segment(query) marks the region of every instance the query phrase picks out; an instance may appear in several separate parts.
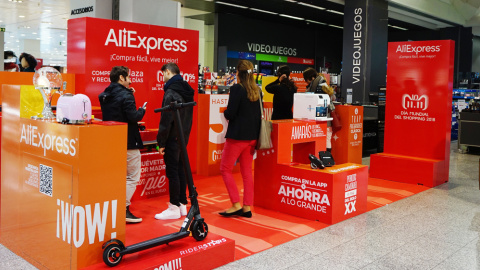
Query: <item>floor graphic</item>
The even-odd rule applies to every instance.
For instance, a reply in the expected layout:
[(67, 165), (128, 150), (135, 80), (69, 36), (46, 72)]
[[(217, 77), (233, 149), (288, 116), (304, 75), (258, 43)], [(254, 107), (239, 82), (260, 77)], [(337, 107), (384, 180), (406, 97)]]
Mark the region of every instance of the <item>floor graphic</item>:
[[(202, 216), (208, 224), (210, 232), (228, 238), (235, 240), (235, 260), (240, 259), (292, 240), (302, 236), (324, 228), (328, 225), (316, 221), (312, 221), (260, 208), (253, 208), (254, 218), (246, 218), (234, 217), (228, 218), (222, 217), (217, 213), (230, 207), (230, 201), (221, 176), (205, 177), (195, 175), (194, 179), (199, 195), (199, 200)], [(127, 225), (127, 245), (157, 237), (178, 230), (184, 220), (159, 221), (154, 219), (154, 215), (166, 209), (169, 196), (163, 196), (146, 200), (133, 202), (131, 209), (134, 214), (143, 218), (143, 223)], [(368, 204), (367, 208), (369, 211), (378, 208), (428, 189), (427, 187), (370, 178), (368, 189)], [(240, 190), (242, 186), (241, 174), (234, 174)], [(137, 255), (130, 255), (138, 258), (146, 255), (141, 255), (149, 251), (145, 251)], [(192, 238), (187, 238), (191, 241), (196, 241)]]

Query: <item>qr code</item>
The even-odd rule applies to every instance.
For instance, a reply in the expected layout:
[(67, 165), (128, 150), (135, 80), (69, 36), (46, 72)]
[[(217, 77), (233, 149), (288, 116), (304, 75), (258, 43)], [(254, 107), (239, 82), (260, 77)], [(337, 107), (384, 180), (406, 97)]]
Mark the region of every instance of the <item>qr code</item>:
[(42, 193), (52, 197), (53, 189), (53, 168), (51, 167), (40, 164), (40, 182), (39, 191)]

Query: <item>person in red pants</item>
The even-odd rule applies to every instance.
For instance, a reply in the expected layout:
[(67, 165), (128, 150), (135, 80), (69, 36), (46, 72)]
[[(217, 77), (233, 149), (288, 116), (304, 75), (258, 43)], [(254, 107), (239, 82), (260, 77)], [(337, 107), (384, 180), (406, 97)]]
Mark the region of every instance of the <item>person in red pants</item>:
[[(256, 84), (253, 73), (253, 65), (250, 61), (244, 60), (240, 60), (237, 66), (237, 84), (231, 86), (227, 108), (224, 112), (225, 118), (229, 121), (226, 136), (226, 140), (221, 160), (220, 171), (229, 194), (232, 206), (219, 214), (223, 216), (235, 216), (252, 217), (252, 213), (250, 207), (253, 203), (253, 182), (252, 167), (253, 157), (257, 140), (259, 136), (261, 119), (261, 112), (259, 102), (262, 102), (260, 90)], [(232, 173), (234, 165), (237, 160), (239, 161), (244, 187), (243, 208), (240, 202), (240, 196)]]

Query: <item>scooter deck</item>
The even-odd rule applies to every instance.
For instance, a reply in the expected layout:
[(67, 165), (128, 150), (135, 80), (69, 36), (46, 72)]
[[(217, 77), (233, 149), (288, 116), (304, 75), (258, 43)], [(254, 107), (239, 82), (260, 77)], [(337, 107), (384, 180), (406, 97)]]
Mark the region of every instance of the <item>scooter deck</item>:
[(152, 239), (142, 242), (129, 246), (127, 246), (124, 250), (120, 251), (121, 255), (123, 255), (133, 253), (153, 247), (172, 242), (189, 236), (190, 232), (189, 231), (186, 231), (182, 232), (177, 232)]

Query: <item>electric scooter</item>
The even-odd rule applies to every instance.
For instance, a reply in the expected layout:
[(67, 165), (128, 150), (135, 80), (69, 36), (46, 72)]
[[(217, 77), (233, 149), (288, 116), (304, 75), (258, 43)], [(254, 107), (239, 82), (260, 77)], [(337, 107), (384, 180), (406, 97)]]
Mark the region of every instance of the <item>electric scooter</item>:
[(191, 206), (186, 217), (185, 218), (180, 231), (142, 242), (129, 246), (125, 246), (119, 239), (112, 239), (102, 245), (103, 253), (103, 259), (105, 264), (111, 267), (118, 265), (121, 261), (124, 255), (133, 253), (175, 241), (189, 236), (191, 232), (194, 239), (198, 241), (204, 240), (207, 236), (208, 232), (208, 227), (204, 220), (201, 216), (197, 198), (198, 194), (194, 185), (184, 137), (179, 110), (182, 108), (190, 106), (195, 106), (197, 102), (182, 103), (172, 102), (171, 104), (153, 111), (156, 113), (166, 111), (173, 111), (175, 114), (175, 123), (179, 136), (184, 166), (185, 171), (187, 178), (187, 182)]

